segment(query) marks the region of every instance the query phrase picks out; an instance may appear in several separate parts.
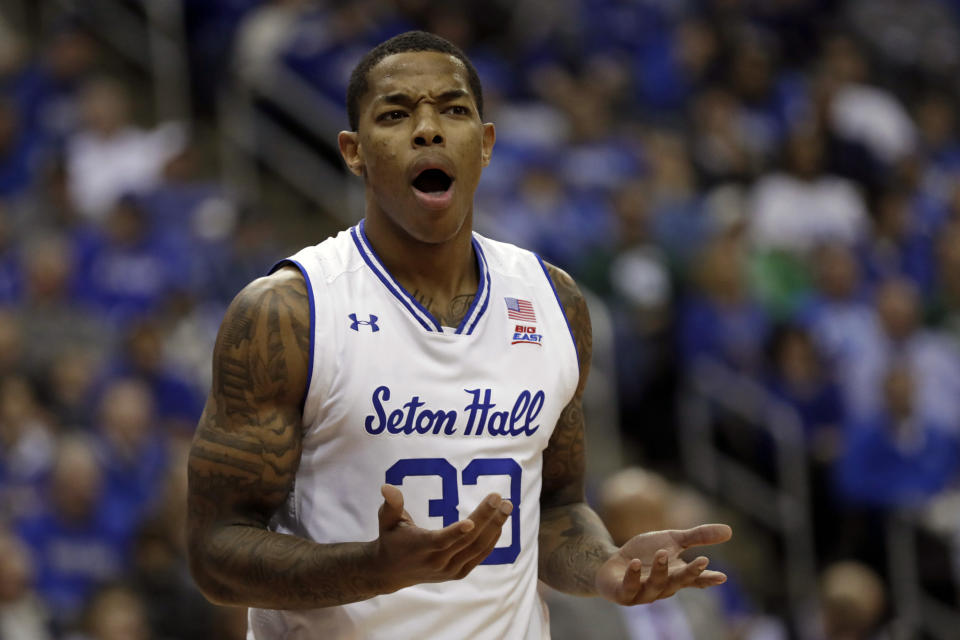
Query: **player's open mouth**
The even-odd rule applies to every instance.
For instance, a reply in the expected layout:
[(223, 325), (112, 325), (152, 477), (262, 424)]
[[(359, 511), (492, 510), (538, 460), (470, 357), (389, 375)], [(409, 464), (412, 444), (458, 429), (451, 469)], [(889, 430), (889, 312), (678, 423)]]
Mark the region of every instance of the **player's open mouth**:
[(415, 195), (425, 207), (439, 209), (446, 208), (452, 201), (454, 180), (441, 169), (429, 168), (421, 172), (414, 178), (412, 185)]

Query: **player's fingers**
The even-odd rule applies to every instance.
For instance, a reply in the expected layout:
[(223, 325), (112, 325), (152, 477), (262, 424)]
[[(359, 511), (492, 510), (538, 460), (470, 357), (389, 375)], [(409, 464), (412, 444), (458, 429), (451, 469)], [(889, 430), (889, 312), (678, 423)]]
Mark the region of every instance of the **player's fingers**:
[(474, 561), (481, 562), (495, 546), (500, 537), (503, 525), (512, 511), (513, 505), (508, 501), (502, 501), (498, 508), (488, 521), (478, 531), (476, 536), (451, 556), (449, 566), (455, 568), (467, 565)]
[[(671, 576), (670, 584), (667, 590), (669, 595), (683, 588), (693, 585), (706, 568), (709, 562), (708, 557), (700, 556), (689, 563)], [(664, 594), (664, 598), (668, 594)]]
[(379, 525), (381, 531), (390, 529), (397, 525), (403, 518), (403, 494), (397, 487), (387, 484), (381, 485), (381, 491), (384, 501), (379, 510), (378, 515)]
[(476, 523), (480, 528), (498, 513), (497, 512), (503, 501), (502, 497), (496, 493), (490, 493), (478, 505), (468, 517)]
[[(505, 502), (497, 493), (491, 493), (484, 499), (464, 522), (472, 522), (475, 527), (470, 535), (461, 537), (445, 547), (446, 551), (451, 557), (474, 543), (490, 526), (499, 527), (496, 521), (506, 519), (501, 511)], [(512, 505), (508, 508), (512, 509)]]
[(675, 532), (675, 538), (682, 549), (685, 549), (694, 546), (710, 545), (725, 542), (732, 537), (732, 530), (728, 525), (722, 524), (705, 524), (690, 529), (682, 530)]
[(468, 544), (471, 538), (470, 533), (475, 530), (476, 525), (472, 520), (464, 519), (441, 529), (429, 532), (430, 542), (432, 547), (437, 550), (444, 551), (451, 549), (455, 545), (461, 545)]
[(669, 579), (669, 555), (666, 550), (661, 549), (654, 555), (653, 564), (649, 575), (643, 584), (638, 595), (642, 602), (650, 602), (656, 599), (666, 589)]
[(727, 577), (723, 572), (708, 570), (702, 572), (698, 578), (694, 581), (692, 586), (695, 586), (701, 588), (705, 588), (722, 584), (727, 581)]
[(626, 569), (620, 588), (619, 600), (623, 604), (629, 604), (633, 603), (643, 585), (642, 573), (643, 565), (642, 560), (634, 558), (630, 561)]
[(488, 531), (467, 548), (462, 551), (450, 561), (450, 567), (456, 569), (455, 578), (460, 579), (469, 574), (474, 568), (485, 560), (495, 548), (500, 536), (501, 527)]

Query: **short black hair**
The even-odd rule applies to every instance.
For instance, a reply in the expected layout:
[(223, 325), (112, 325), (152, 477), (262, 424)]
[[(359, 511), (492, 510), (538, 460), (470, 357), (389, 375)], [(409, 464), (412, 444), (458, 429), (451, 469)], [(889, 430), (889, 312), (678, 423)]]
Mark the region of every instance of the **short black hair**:
[(390, 55), (407, 52), (433, 51), (452, 55), (463, 63), (468, 73), (468, 83), (476, 102), (479, 117), (483, 118), (483, 100), (481, 83), (476, 69), (461, 49), (449, 41), (434, 34), (422, 31), (409, 31), (393, 37), (376, 46), (362, 58), (352, 72), (346, 94), (348, 118), (350, 129), (357, 132), (359, 120), (359, 102), (368, 89), (367, 78), (370, 70), (383, 59)]

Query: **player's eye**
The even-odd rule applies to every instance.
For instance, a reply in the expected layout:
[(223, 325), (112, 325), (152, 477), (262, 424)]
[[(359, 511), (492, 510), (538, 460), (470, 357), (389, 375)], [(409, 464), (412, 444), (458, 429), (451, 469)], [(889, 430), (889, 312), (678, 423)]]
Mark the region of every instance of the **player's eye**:
[(446, 110), (450, 113), (455, 115), (468, 116), (471, 112), (469, 108), (465, 106), (461, 105), (452, 105)]
[(377, 118), (378, 121), (399, 120), (407, 116), (406, 112), (402, 110), (393, 110), (380, 114)]

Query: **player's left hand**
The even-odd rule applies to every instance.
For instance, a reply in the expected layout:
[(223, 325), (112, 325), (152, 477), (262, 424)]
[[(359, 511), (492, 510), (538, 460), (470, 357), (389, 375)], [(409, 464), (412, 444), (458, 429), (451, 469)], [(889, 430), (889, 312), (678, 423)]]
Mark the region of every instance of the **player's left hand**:
[(702, 555), (688, 563), (679, 557), (680, 553), (693, 546), (717, 544), (729, 540), (733, 534), (731, 528), (723, 524), (708, 524), (684, 530), (671, 530), (646, 533), (635, 536), (628, 541), (599, 568), (595, 577), (598, 594), (620, 605), (630, 605), (646, 603), (671, 596), (682, 588), (693, 587), (704, 588), (721, 584), (726, 581), (726, 575), (720, 572), (706, 570), (708, 559)]

